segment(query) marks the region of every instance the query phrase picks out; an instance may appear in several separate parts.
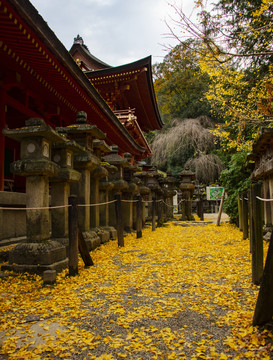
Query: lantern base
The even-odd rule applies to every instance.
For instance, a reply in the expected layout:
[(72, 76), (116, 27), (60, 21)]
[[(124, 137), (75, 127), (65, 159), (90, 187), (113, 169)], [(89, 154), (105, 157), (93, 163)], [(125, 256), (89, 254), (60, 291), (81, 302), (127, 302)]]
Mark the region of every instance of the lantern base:
[(110, 226), (101, 226), (102, 229), (109, 232), (110, 236), (110, 240), (114, 240), (117, 239), (117, 231), (114, 227)]
[(91, 231), (96, 233), (99, 236), (101, 244), (108, 242), (110, 239), (110, 235), (109, 231), (106, 231), (108, 230), (101, 228), (103, 227), (95, 227), (97, 228), (92, 228)]
[(95, 231), (87, 231), (83, 232), (83, 237), (86, 243), (88, 250), (89, 251), (93, 250), (100, 246), (101, 242), (100, 238), (96, 233)]
[(9, 254), (9, 264), (3, 265), (1, 270), (8, 270), (16, 272), (24, 272), (41, 274), (47, 270), (55, 270), (59, 272), (68, 266), (68, 259), (66, 255), (66, 251), (65, 247), (56, 241), (50, 240), (46, 240), (48, 241), (37, 243), (22, 243), (17, 245)]

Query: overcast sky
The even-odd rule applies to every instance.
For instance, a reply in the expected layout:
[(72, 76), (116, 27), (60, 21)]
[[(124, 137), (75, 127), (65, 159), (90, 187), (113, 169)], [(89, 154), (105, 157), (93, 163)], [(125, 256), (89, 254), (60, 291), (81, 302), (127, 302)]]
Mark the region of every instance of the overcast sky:
[[(174, 12), (172, 8), (168, 3), (174, 3), (174, 0), (56, 0), (30, 0), (50, 27), (65, 46), (69, 50), (73, 44), (74, 38), (79, 34), (82, 38), (92, 54), (109, 65), (116, 66), (132, 62), (151, 55), (153, 63), (162, 61), (164, 56), (167, 54), (166, 46), (175, 44), (174, 40), (167, 37), (169, 31), (165, 23), (165, 19), (171, 25), (170, 16), (174, 17)], [(192, 0), (176, 0), (177, 5), (181, 6), (187, 14), (191, 13), (194, 1)]]

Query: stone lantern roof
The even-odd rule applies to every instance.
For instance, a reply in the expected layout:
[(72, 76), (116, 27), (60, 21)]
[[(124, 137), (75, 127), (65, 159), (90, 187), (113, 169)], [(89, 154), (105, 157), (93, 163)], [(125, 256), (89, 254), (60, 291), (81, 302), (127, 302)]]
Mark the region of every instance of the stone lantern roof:
[(195, 180), (196, 176), (196, 174), (190, 170), (191, 169), (187, 166), (178, 174), (180, 177), (182, 181), (184, 179), (182, 178), (190, 179), (191, 181)]
[(23, 127), (12, 129), (3, 129), (3, 134), (14, 140), (19, 141), (25, 138), (29, 138), (33, 136), (38, 137), (42, 137), (49, 140), (53, 142), (65, 142), (65, 137), (61, 135), (50, 127), (43, 119), (39, 118), (31, 118), (25, 121), (25, 126)]
[(93, 142), (93, 146), (95, 150), (99, 150), (100, 152), (105, 154), (106, 153), (110, 153), (111, 151), (111, 147), (107, 145), (105, 141), (103, 140), (95, 139)]
[(127, 160), (118, 154), (118, 147), (116, 146), (112, 146), (112, 153), (103, 157), (103, 161), (110, 163), (111, 165), (120, 166), (122, 167), (129, 166), (129, 164)]
[(93, 138), (100, 139), (104, 139), (106, 138), (106, 134), (99, 129), (96, 125), (92, 125), (87, 122), (87, 115), (85, 112), (81, 111), (77, 113), (76, 122), (77, 123), (61, 128), (57, 128), (58, 132), (63, 132), (69, 134), (78, 134), (82, 133), (87, 135), (91, 135)]

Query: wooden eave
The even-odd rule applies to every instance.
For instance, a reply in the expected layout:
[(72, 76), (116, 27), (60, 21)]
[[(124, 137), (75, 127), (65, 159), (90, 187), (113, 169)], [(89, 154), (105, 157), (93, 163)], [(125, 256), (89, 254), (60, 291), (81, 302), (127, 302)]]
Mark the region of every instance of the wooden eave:
[(138, 122), (142, 131), (147, 132), (153, 130), (159, 130), (164, 126), (160, 116), (155, 96), (152, 78), (151, 55), (145, 58), (132, 63), (127, 64), (116, 67), (112, 67), (105, 69), (94, 71), (88, 71), (85, 73), (95, 87), (104, 97), (107, 92), (109, 92), (114, 89), (117, 83), (120, 87), (129, 83), (130, 87), (124, 94), (128, 103), (128, 107), (135, 109), (135, 114), (137, 117)]
[(109, 68), (110, 66), (94, 56), (82, 45), (77, 43), (76, 44), (74, 43), (69, 51), (69, 52), (74, 59), (75, 61), (75, 55), (77, 52), (81, 54), (84, 59), (85, 64), (90, 68), (95, 65), (96, 67), (100, 69)]
[(132, 136), (140, 145), (146, 149), (145, 154), (147, 156), (151, 156), (152, 154), (151, 148), (150, 147), (137, 121), (133, 122), (132, 123), (128, 121), (128, 123), (125, 122), (124, 126), (125, 126)]
[[(251, 179), (256, 180), (263, 179), (273, 174), (273, 161), (272, 157), (273, 149), (273, 129), (269, 128), (261, 128), (260, 136), (254, 144), (252, 152), (248, 155), (247, 159), (249, 162), (248, 167), (252, 168)], [(255, 161), (255, 165), (250, 163), (251, 161)]]
[[(110, 145), (117, 144), (121, 152), (129, 152), (133, 155), (142, 158), (145, 151), (130, 135), (117, 118), (107, 104), (77, 65), (68, 52), (33, 6), (28, 0), (0, 0), (0, 74), (5, 69), (18, 72), (31, 89), (43, 96), (44, 101), (55, 103), (61, 107), (62, 112), (65, 116), (65, 122), (62, 126), (74, 124), (77, 111), (85, 111), (88, 115), (88, 120), (99, 127), (107, 136), (107, 141)], [(0, 79), (0, 85), (4, 88), (7, 84)]]
[(261, 131), (260, 135), (256, 142), (254, 143), (253, 148), (251, 155), (255, 157), (256, 157), (264, 153), (267, 149), (269, 146), (273, 151), (273, 129), (271, 128), (262, 128)]

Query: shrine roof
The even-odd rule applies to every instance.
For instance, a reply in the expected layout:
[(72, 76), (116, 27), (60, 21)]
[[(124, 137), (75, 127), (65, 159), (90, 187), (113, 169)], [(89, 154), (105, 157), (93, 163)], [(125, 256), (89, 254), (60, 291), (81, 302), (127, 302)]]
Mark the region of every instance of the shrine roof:
[(273, 129), (271, 128), (262, 127), (260, 131), (260, 135), (258, 139), (254, 142), (252, 152), (249, 156), (249, 157), (253, 156), (254, 158), (261, 155), (265, 153), (268, 148), (269, 147), (273, 148)]
[(273, 149), (273, 128), (267, 128), (263, 127), (260, 131), (260, 135), (258, 139), (254, 142), (252, 151), (247, 157), (247, 162), (248, 160), (247, 167), (252, 171), (251, 175), (251, 179), (256, 180), (263, 179), (268, 177), (272, 177), (273, 169), (273, 161), (272, 157)]
[(75, 39), (74, 37), (74, 42), (69, 52), (74, 59), (76, 54), (79, 53), (83, 59), (85, 65), (87, 70), (100, 69), (109, 68), (110, 66), (96, 57), (92, 54), (90, 52), (88, 48), (84, 43), (82, 38), (78, 35)]
[[(137, 143), (123, 126), (105, 101), (78, 66), (64, 46), (49, 27), (32, 4), (27, 0), (2, 0), (0, 4), (0, 31), (1, 35), (0, 44), (0, 77), (5, 76), (4, 69), (8, 73), (19, 74), (18, 82), (21, 78), (22, 89), (25, 85), (43, 99), (45, 103), (55, 104), (60, 107), (64, 121), (63, 126), (71, 125), (75, 122), (77, 111), (85, 111), (88, 115), (88, 119), (92, 119), (92, 124), (96, 125), (107, 134), (107, 141), (109, 145), (118, 144), (122, 152), (129, 152), (142, 159), (145, 149)], [(10, 86), (10, 84), (1, 78), (4, 86)], [(22, 107), (21, 102), (17, 107)], [(57, 123), (52, 125), (61, 125)]]
[(99, 91), (101, 95), (105, 98), (107, 93), (114, 89), (117, 83), (119, 83), (119, 88), (128, 106), (135, 109), (135, 113), (139, 124), (142, 131), (147, 132), (152, 130), (161, 129), (163, 125), (158, 109), (153, 85), (152, 74), (151, 56), (147, 57), (131, 63), (115, 67), (111, 67), (93, 71), (86, 71), (85, 73), (92, 83)]

